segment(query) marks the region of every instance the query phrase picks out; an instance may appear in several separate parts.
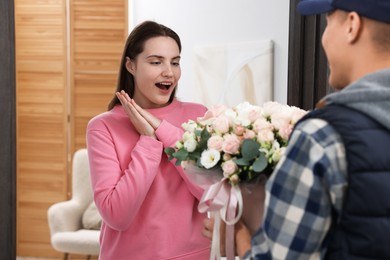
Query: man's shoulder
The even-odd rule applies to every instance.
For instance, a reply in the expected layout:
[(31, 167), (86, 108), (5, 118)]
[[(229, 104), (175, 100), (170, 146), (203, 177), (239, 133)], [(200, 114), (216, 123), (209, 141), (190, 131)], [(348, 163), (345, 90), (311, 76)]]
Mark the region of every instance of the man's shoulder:
[(321, 145), (322, 147), (326, 147), (335, 143), (336, 142), (341, 142), (340, 136), (333, 126), (325, 120), (320, 118), (308, 118), (300, 123), (294, 130), (293, 135), (295, 140), (298, 136), (302, 138), (310, 139), (311, 143), (315, 143)]

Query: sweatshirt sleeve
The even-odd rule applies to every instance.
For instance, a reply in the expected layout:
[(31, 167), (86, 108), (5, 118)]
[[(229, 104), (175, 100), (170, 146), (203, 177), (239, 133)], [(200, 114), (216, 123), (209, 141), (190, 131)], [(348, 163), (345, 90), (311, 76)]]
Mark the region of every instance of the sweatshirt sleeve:
[[(162, 142), (164, 149), (168, 147), (174, 147), (177, 140), (181, 139), (184, 132), (184, 130), (175, 126), (164, 120), (163, 120), (160, 125), (156, 130), (156, 135), (158, 139)], [(170, 163), (174, 164), (181, 177), (182, 177), (193, 196), (200, 200), (204, 191), (204, 189), (190, 180), (187, 175), (183, 169), (179, 164), (179, 166), (175, 165), (176, 161), (174, 158)]]
[(138, 136), (139, 140), (127, 140), (135, 143), (134, 147), (129, 153), (130, 161), (128, 165), (122, 167), (118, 158), (117, 149), (121, 144), (116, 140), (114, 141), (108, 130), (103, 129), (103, 127), (93, 128), (89, 125), (87, 131), (87, 143), (91, 174), (91, 178), (94, 194), (94, 200), (105, 223), (112, 228), (116, 230), (124, 230), (129, 226), (136, 215), (143, 202), (150, 187), (158, 171), (163, 147), (161, 142), (146, 136)]

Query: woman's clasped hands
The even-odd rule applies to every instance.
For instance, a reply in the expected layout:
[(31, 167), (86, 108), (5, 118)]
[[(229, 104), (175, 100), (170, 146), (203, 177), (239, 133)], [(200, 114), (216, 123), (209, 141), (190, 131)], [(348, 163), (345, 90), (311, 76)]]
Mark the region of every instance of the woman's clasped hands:
[(160, 126), (161, 120), (157, 118), (139, 106), (134, 100), (130, 98), (128, 94), (122, 90), (121, 92), (116, 92), (116, 95), (121, 103), (127, 114), (131, 122), (138, 132), (139, 134), (152, 137), (156, 139), (155, 130)]

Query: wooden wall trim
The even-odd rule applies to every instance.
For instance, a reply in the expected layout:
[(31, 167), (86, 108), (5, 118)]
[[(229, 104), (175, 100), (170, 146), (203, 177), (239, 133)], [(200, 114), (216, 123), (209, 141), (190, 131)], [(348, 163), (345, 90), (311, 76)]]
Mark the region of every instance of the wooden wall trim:
[(15, 68), (14, 25), (14, 1), (4, 0), (0, 0), (0, 93), (0, 149), (0, 188), (1, 192), (0, 201), (1, 208), (0, 215), (0, 250), (2, 259), (16, 259), (16, 173), (15, 128)]
[(288, 104), (298, 106), (305, 109), (312, 109), (319, 100), (330, 91), (327, 81), (328, 70), (327, 67), (327, 61), (321, 45), (321, 36), (326, 24), (325, 16), (310, 16), (304, 17), (296, 11), (296, 6), (300, 0), (291, 0), (290, 5), (289, 41), (288, 72)]

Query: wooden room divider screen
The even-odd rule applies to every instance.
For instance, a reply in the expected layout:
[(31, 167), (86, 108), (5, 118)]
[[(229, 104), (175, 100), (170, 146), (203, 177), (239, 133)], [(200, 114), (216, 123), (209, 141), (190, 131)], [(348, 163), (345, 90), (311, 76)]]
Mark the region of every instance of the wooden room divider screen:
[(116, 87), (117, 73), (122, 50), (128, 31), (128, 11), (127, 0), (15, 0), (16, 79), (17, 177), (17, 255), (47, 257), (60, 256), (51, 248), (47, 217), (47, 209), (52, 203), (68, 199), (70, 192), (70, 161), (75, 150), (86, 146), (85, 130), (88, 120), (98, 113), (105, 111)]

